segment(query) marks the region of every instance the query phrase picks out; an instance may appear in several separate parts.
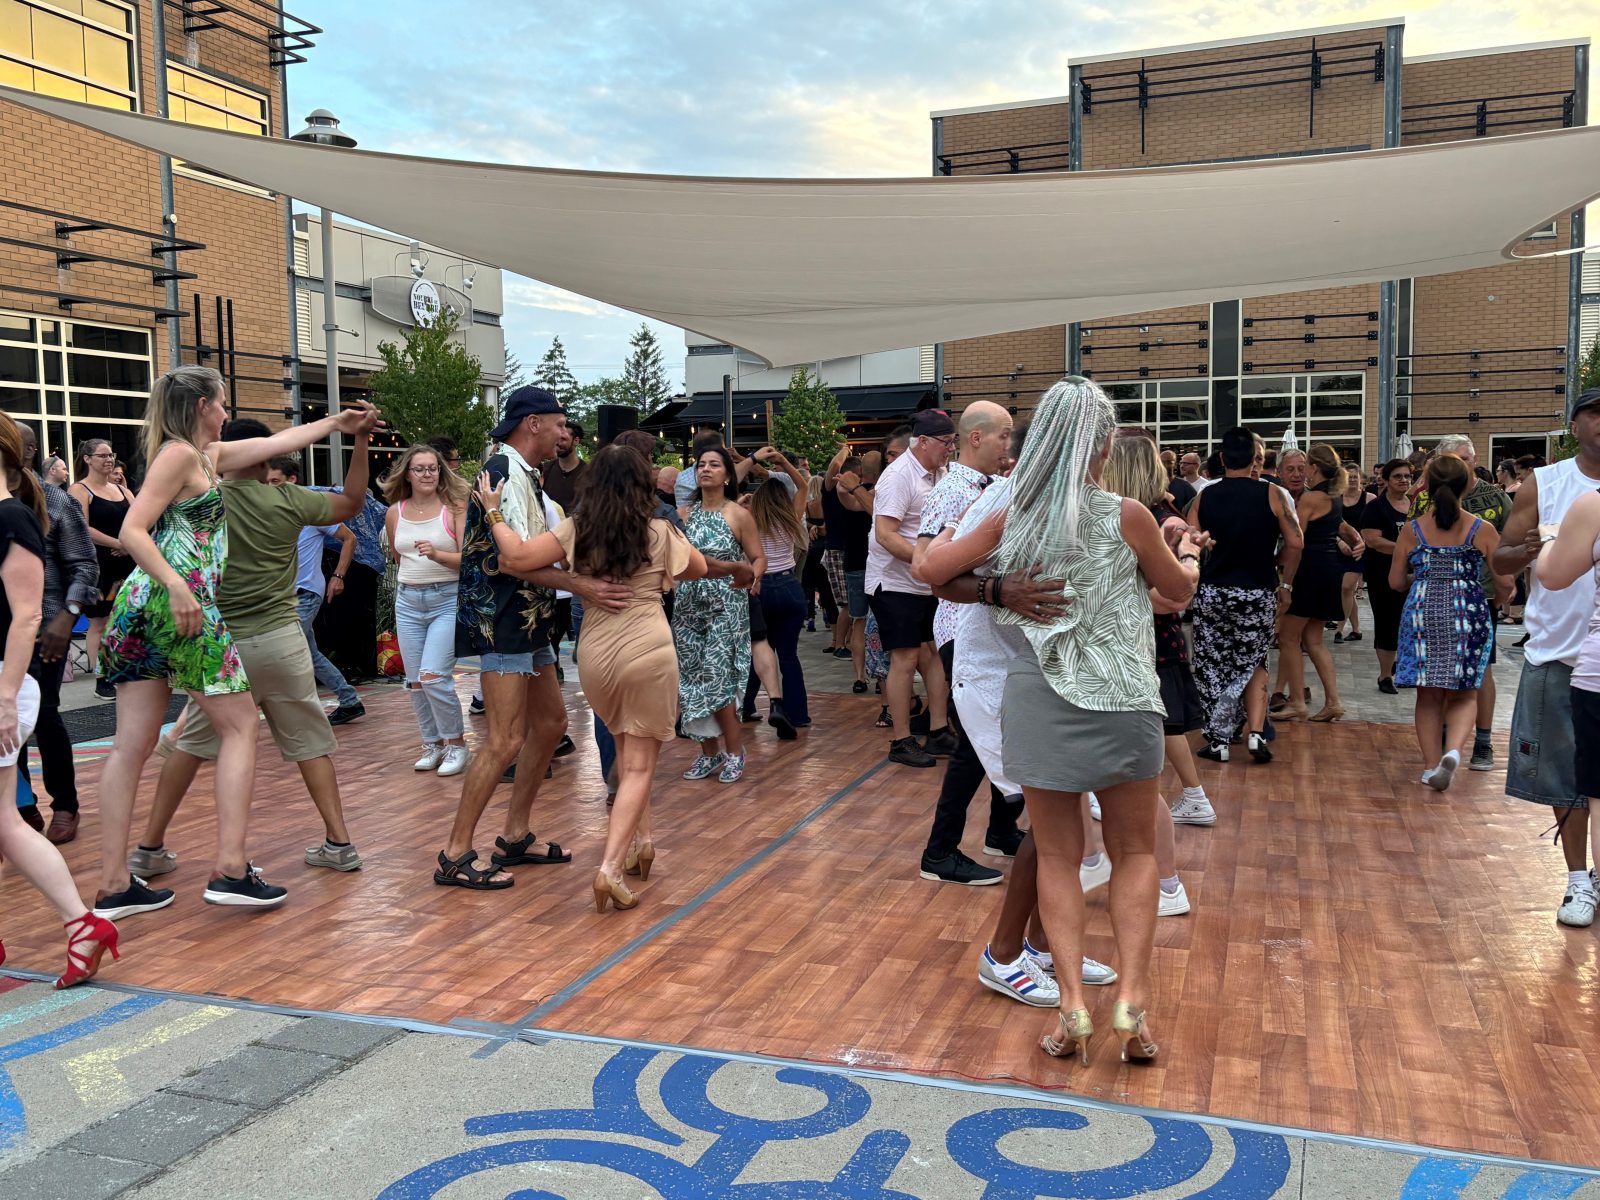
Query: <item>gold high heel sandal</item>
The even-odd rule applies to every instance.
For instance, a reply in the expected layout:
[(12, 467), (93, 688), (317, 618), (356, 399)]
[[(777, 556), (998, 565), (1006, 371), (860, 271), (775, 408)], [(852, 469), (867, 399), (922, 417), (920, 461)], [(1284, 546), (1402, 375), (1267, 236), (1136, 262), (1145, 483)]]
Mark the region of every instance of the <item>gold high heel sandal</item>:
[(1309, 722), (1328, 723), (1339, 721), (1345, 714), (1345, 709), (1339, 705), (1325, 705), (1323, 709), (1308, 718)]
[(619, 911), (629, 909), (637, 905), (638, 899), (620, 880), (611, 880), (602, 872), (597, 872), (593, 885), (593, 891), (597, 912), (604, 913), (608, 901)]
[(1051, 1057), (1067, 1057), (1071, 1052), (1070, 1048), (1075, 1046), (1077, 1059), (1080, 1065), (1088, 1066), (1088, 1042), (1094, 1031), (1088, 1010), (1080, 1008), (1058, 1015), (1058, 1030), (1055, 1035), (1047, 1034), (1042, 1037), (1040, 1046)]
[(627, 875), (638, 875), (642, 881), (647, 881), (655, 859), (655, 850), (651, 841), (646, 841), (631, 849), (626, 857), (624, 870)]
[(1283, 722), (1303, 721), (1308, 719), (1309, 708), (1305, 705), (1290, 705), (1286, 704), (1269, 710), (1269, 714), (1274, 721)]
[(1145, 1012), (1124, 1001), (1117, 1001), (1114, 1007), (1113, 1029), (1122, 1043), (1121, 1058), (1124, 1063), (1154, 1060), (1158, 1052), (1158, 1045), (1147, 1040), (1145, 1029)]

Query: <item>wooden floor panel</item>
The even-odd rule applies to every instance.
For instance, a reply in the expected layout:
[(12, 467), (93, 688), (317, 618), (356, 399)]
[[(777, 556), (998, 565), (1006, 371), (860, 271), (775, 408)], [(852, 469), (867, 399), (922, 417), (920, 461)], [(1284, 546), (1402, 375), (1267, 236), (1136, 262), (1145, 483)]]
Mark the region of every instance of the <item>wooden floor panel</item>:
[[(168, 840), (182, 857), (174, 908), (122, 922), (125, 958), (105, 973), (119, 982), (301, 1007), (446, 1020), (517, 1022), (639, 935), (700, 897), (704, 902), (541, 1018), (545, 1028), (1057, 1088), (1115, 1101), (1493, 1153), (1600, 1165), (1600, 1083), (1592, 1044), (1600, 1023), (1600, 937), (1553, 922), (1563, 876), (1558, 852), (1539, 840), (1548, 812), (1503, 797), (1503, 773), (1463, 774), (1445, 797), (1420, 788), (1409, 727), (1359, 724), (1284, 729), (1275, 764), (1203, 767), (1220, 817), (1214, 829), (1179, 828), (1179, 862), (1195, 911), (1158, 922), (1151, 1018), (1163, 1055), (1151, 1068), (1122, 1068), (1108, 1030), (1113, 989), (1090, 990), (1098, 1034), (1087, 1071), (1047, 1059), (1036, 1046), (1049, 1017), (979, 987), (974, 970), (1002, 892), (929, 884), (915, 870), (942, 772), (876, 766), (885, 742), (872, 697), (827, 696), (807, 739), (785, 745), (760, 726), (747, 778), (736, 786), (678, 780), (692, 747), (669, 746), (657, 781), (657, 868), (636, 911), (596, 916), (588, 895), (606, 816), (580, 694), (569, 688), (579, 753), (559, 763), (535, 810), (535, 829), (577, 851), (573, 866), (520, 869), (510, 892), (479, 894), (434, 887), (430, 870), (454, 810), (457, 786), (409, 770), (417, 742), (405, 694), (385, 687), (367, 693), (368, 719), (340, 730), (339, 767), (349, 819), (368, 866), (348, 876), (305, 868), (299, 856), (319, 830), (297, 774), (264, 740), (251, 846), (268, 878), (291, 887), (289, 904), (270, 914), (213, 908), (200, 901), (214, 830), (206, 771)], [(60, 932), (22, 881), (0, 883), (11, 967), (59, 970)], [(81, 883), (93, 878), (97, 763), (80, 769), (85, 833), (65, 851)], [(705, 893), (854, 779), (850, 793), (715, 895)], [(1103, 891), (1089, 900), (1088, 953), (1115, 963)], [(480, 829), (480, 851), (490, 850), (509, 789), (500, 789)], [(978, 803), (966, 847), (978, 849), (984, 805)]]

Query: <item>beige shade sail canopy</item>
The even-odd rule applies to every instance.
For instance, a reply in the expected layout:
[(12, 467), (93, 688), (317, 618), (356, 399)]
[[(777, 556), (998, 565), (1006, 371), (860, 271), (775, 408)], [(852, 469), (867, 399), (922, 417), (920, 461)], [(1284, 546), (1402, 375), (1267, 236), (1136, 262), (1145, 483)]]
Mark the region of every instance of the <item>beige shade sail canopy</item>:
[(744, 348), (777, 366), (1198, 303), (1460, 271), (1504, 263), (1525, 234), (1600, 195), (1600, 126), (1418, 147), (1193, 167), (932, 179), (754, 179), (629, 175), (462, 162), (327, 147), (210, 129), (1, 88), (0, 98), (475, 259)]

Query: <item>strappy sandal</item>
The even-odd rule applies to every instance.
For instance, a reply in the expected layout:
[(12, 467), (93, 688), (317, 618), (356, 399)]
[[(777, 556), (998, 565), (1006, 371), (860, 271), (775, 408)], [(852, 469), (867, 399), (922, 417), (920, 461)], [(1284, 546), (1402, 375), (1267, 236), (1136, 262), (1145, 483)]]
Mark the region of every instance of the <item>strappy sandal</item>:
[[(119, 959), (117, 926), (87, 911), (83, 916), (64, 924), (68, 932), (67, 969), (53, 984), (56, 990), (69, 988), (94, 976), (99, 967), (103, 954), (109, 950), (114, 960)], [(0, 961), (4, 950), (0, 949)]]
[(434, 872), (433, 881), (440, 886), (455, 886), (475, 890), (499, 890), (513, 886), (514, 879), (497, 880), (493, 878), (501, 869), (497, 866), (485, 870), (474, 866), (477, 855), (475, 850), (470, 850), (457, 859), (451, 860), (443, 850), (438, 855), (439, 869)]
[(496, 838), (496, 849), (491, 856), (491, 863), (498, 869), (522, 865), (549, 865), (571, 863), (572, 855), (563, 851), (559, 843), (552, 841), (547, 843), (548, 853), (536, 853), (531, 850), (536, 841), (536, 835), (531, 831), (516, 842), (508, 842), (502, 838)]

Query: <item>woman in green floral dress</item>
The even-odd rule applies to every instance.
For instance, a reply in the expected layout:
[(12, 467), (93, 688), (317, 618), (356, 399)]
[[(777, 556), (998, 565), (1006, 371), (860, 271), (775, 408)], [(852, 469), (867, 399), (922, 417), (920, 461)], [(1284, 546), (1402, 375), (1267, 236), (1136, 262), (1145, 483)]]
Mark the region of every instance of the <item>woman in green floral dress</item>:
[[(740, 780), (745, 766), (745, 745), (737, 706), (749, 674), (751, 657), (749, 601), (728, 577), (687, 580), (678, 585), (673, 608), (673, 632), (679, 664), (679, 701), (684, 732), (701, 742), (701, 752), (683, 778), (697, 780), (716, 774), (722, 783)], [(766, 561), (753, 518), (738, 504), (735, 468), (727, 449), (717, 447), (704, 451), (696, 465), (696, 482), (701, 495), (691, 509), (685, 528), (687, 540), (709, 560), (750, 561), (757, 587)], [(726, 752), (722, 752), (718, 737), (726, 741)]]
[(334, 417), (260, 438), (218, 441), (226, 415), (222, 377), (211, 368), (179, 367), (156, 381), (149, 401), (143, 436), (147, 476), (125, 519), (119, 539), (137, 565), (118, 594), (103, 641), (105, 676), (117, 688), (117, 729), (100, 781), (101, 877), (93, 911), (111, 920), (164, 907), (174, 900), (172, 891), (150, 888), (127, 872), (127, 843), (133, 803), (141, 771), (157, 739), (173, 687), (192, 696), (221, 737), (216, 774), (219, 846), (216, 867), (203, 898), (215, 904), (266, 907), (281, 903), (287, 890), (267, 885), (247, 862), (245, 843), (254, 772), (257, 718), (247, 679), (216, 603), (217, 584), (227, 560), (227, 533), (217, 472), (238, 470), (306, 448), (338, 429), (353, 433), (376, 426), (376, 411), (360, 403)]

